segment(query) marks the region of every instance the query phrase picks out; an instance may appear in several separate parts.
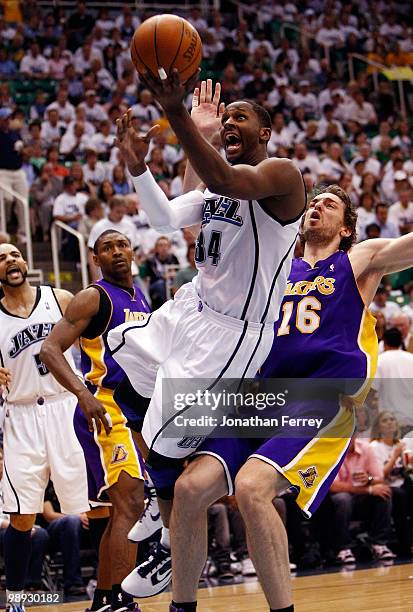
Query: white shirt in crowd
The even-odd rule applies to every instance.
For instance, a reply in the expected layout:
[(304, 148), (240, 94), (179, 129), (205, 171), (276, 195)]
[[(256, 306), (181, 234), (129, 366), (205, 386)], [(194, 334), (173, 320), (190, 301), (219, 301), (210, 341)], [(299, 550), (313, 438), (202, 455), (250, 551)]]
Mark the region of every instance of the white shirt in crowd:
[(413, 202), (409, 202), (407, 208), (403, 207), (399, 201), (389, 207), (388, 220), (396, 225), (397, 228), (405, 224), (413, 223)]
[(53, 206), (53, 217), (60, 216), (66, 216), (79, 214), (84, 215), (85, 210), (84, 207), (88, 197), (85, 193), (79, 192), (74, 195), (68, 194), (66, 191), (57, 196)]
[(400, 306), (396, 303), (392, 301), (387, 300), (384, 307), (379, 306), (373, 302), (369, 305), (369, 310), (374, 314), (377, 312), (381, 312), (384, 316), (387, 322), (393, 315), (400, 314)]
[(33, 57), (31, 53), (29, 53), (23, 57), (20, 64), (20, 72), (23, 73), (44, 74), (48, 74), (48, 62), (45, 57), (41, 55), (37, 55), (37, 57)]
[(388, 350), (379, 355), (378, 360), (378, 366), (376, 376), (373, 382), (373, 388), (377, 391), (378, 397), (379, 411), (389, 411), (394, 413), (401, 426), (413, 426), (413, 354), (402, 350)]
[[(384, 466), (392, 456), (394, 451), (394, 446), (391, 446), (382, 441), (373, 440), (370, 444), (377, 458), (380, 465), (384, 468)], [(402, 457), (400, 455), (395, 462), (393, 468), (385, 480), (386, 483), (393, 487), (400, 487), (404, 483), (404, 479), (402, 475), (403, 469)]]
[(67, 101), (63, 106), (56, 101), (49, 105), (46, 109), (46, 115), (49, 110), (53, 109), (57, 110), (59, 115), (59, 119), (67, 123), (75, 119), (75, 107), (71, 103)]

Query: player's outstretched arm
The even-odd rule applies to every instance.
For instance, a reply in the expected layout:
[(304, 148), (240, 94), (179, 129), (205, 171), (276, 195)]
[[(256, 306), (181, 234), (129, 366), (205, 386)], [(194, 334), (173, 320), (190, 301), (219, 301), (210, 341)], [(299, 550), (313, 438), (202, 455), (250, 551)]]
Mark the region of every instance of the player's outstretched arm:
[(399, 238), (387, 239), (373, 239), (364, 241), (352, 248), (351, 257), (356, 258), (361, 268), (366, 272), (376, 272), (382, 275), (401, 271), (413, 266), (413, 232)]
[(147, 214), (151, 224), (157, 230), (164, 233), (170, 233), (182, 228), (194, 225), (200, 222), (202, 218), (203, 194), (199, 191), (195, 190), (169, 201), (165, 194), (156, 182), (144, 161), (148, 148), (150, 139), (158, 130), (160, 126), (154, 126), (144, 137), (140, 137), (132, 126), (130, 108), (117, 123), (117, 135), (116, 144), (121, 151), (126, 162), (142, 207)]
[[(281, 206), (286, 207), (286, 219), (291, 218), (302, 212), (304, 205), (304, 197), (305, 191), (299, 169), (288, 159), (266, 159), (254, 166), (241, 164), (233, 166), (228, 164), (208, 141), (203, 137), (183, 104), (184, 97), (191, 89), (196, 80), (197, 74), (185, 84), (180, 83), (178, 71), (174, 71), (165, 79), (160, 81), (146, 72), (142, 77), (156, 99), (163, 108), (173, 129), (184, 149), (196, 173), (210, 190), (221, 195), (241, 199), (268, 200), (269, 211), (279, 216)], [(277, 197), (288, 198), (282, 205), (276, 200)]]
[(92, 317), (98, 313), (100, 300), (98, 290), (94, 288), (87, 288), (76, 295), (68, 304), (63, 318), (55, 325), (51, 333), (44, 341), (40, 353), (40, 358), (60, 384), (77, 397), (80, 405), (88, 421), (89, 428), (92, 432), (94, 422), (99, 433), (102, 425), (108, 435), (111, 428), (109, 423), (105, 416), (105, 410), (100, 402), (94, 397), (72, 369), (63, 354), (79, 337), (88, 325)]

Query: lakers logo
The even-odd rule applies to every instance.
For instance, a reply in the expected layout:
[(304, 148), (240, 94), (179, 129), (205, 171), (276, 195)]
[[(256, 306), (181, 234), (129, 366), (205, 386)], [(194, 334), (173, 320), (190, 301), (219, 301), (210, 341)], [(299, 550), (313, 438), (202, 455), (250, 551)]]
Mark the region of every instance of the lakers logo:
[(125, 447), (124, 445), (120, 444), (119, 445), (115, 445), (114, 450), (113, 448), (112, 455), (111, 464), (115, 464), (119, 463), (124, 462), (127, 460), (128, 456), (128, 452)]
[(306, 488), (310, 488), (313, 486), (315, 481), (318, 476), (318, 473), (315, 466), (311, 466), (304, 471), (300, 470), (297, 471), (299, 475), (303, 481)]

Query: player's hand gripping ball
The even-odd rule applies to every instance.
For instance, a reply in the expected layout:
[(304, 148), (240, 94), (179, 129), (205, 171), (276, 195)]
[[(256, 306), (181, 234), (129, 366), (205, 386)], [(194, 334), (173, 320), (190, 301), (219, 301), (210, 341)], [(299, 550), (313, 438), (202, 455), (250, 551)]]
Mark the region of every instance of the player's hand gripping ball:
[(156, 78), (166, 78), (174, 68), (178, 70), (180, 80), (183, 84), (198, 70), (202, 57), (202, 44), (198, 31), (186, 20), (175, 15), (165, 14), (152, 17), (144, 21), (136, 30), (131, 41), (131, 58), (138, 72), (142, 74), (149, 71)]

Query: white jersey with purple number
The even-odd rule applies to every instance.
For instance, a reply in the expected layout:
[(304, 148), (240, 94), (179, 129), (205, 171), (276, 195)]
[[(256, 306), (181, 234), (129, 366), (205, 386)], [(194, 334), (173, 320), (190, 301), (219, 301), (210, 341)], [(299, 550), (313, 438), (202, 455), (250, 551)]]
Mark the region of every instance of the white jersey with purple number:
[(268, 214), (256, 200), (241, 200), (213, 194), (207, 189), (204, 194), (205, 198), (201, 230), (198, 237), (195, 260), (199, 273), (193, 280), (200, 299), (215, 311), (235, 318), (259, 323), (272, 322), (277, 319), (279, 309), (285, 290), (299, 227), (301, 215), (295, 220), (285, 223)]

